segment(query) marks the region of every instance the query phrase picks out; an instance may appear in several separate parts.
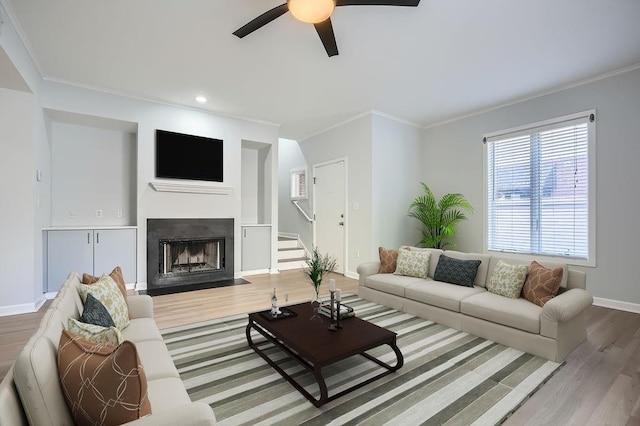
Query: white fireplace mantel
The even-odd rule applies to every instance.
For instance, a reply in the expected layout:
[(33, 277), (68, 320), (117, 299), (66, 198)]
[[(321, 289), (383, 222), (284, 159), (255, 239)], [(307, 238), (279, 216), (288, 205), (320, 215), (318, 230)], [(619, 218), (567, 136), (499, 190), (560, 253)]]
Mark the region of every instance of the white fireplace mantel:
[(182, 183), (153, 181), (155, 182), (149, 182), (150, 186), (156, 191), (161, 192), (168, 192), (191, 193), (205, 194), (228, 195), (234, 191), (235, 187), (218, 185), (206, 184)]

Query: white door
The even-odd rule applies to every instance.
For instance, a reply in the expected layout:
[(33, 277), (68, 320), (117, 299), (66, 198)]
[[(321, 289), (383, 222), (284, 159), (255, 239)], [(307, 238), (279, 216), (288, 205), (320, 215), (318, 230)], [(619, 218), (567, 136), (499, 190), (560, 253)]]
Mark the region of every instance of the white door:
[(336, 272), (344, 274), (345, 270), (345, 236), (346, 232), (345, 203), (346, 188), (345, 173), (345, 160), (338, 161), (314, 167), (314, 199), (315, 221), (315, 244), (323, 255), (328, 254), (336, 258), (337, 264)]

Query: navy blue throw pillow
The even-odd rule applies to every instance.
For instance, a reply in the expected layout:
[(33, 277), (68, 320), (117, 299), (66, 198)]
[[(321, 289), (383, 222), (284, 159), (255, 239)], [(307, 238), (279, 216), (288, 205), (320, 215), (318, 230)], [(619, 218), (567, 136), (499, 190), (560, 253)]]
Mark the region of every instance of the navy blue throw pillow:
[(104, 327), (109, 327), (116, 326), (110, 314), (102, 303), (89, 293), (88, 294), (84, 305), (84, 309), (80, 321), (85, 323), (92, 324)]
[(478, 268), (482, 261), (479, 260), (462, 260), (448, 257), (443, 254), (440, 257), (434, 273), (434, 280), (463, 286), (472, 287), (477, 273)]

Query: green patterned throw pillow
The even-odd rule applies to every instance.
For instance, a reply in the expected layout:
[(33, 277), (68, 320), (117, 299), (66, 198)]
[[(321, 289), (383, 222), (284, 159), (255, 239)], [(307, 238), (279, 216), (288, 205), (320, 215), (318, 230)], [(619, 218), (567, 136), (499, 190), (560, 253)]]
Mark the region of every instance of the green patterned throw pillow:
[(496, 266), (487, 285), (487, 290), (490, 292), (507, 297), (515, 299), (519, 299), (528, 271), (528, 265), (511, 265), (499, 260)]
[(129, 315), (126, 301), (114, 280), (109, 275), (105, 274), (95, 283), (89, 285), (79, 284), (78, 290), (84, 304), (87, 300), (87, 294), (91, 294), (106, 308), (117, 328), (121, 330), (129, 324)]
[(408, 249), (403, 249), (398, 251), (398, 256), (396, 268), (394, 274), (399, 275), (421, 278), (426, 278), (428, 273), (429, 266), (430, 252), (424, 251), (412, 251)]
[(113, 345), (117, 346), (124, 340), (119, 329), (115, 327), (104, 327), (79, 321), (73, 318), (68, 318), (68, 330), (73, 333), (80, 335), (92, 343)]

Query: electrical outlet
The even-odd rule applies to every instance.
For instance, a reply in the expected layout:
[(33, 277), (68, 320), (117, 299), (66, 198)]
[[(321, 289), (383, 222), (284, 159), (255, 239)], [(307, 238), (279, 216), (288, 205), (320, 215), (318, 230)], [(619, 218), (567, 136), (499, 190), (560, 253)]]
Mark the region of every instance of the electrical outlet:
[(359, 202), (354, 202), (353, 205), (353, 210), (359, 210)]
[(73, 210), (70, 210), (69, 213), (69, 218), (77, 218), (77, 211)]
[(358, 258), (360, 257), (360, 252), (359, 250), (355, 250), (355, 257)]
[(102, 218), (103, 216), (103, 211), (99, 209), (97, 210), (96, 211), (96, 217), (98, 218)]
[(117, 214), (117, 218), (121, 218), (123, 217), (123, 213), (122, 211), (118, 211)]

